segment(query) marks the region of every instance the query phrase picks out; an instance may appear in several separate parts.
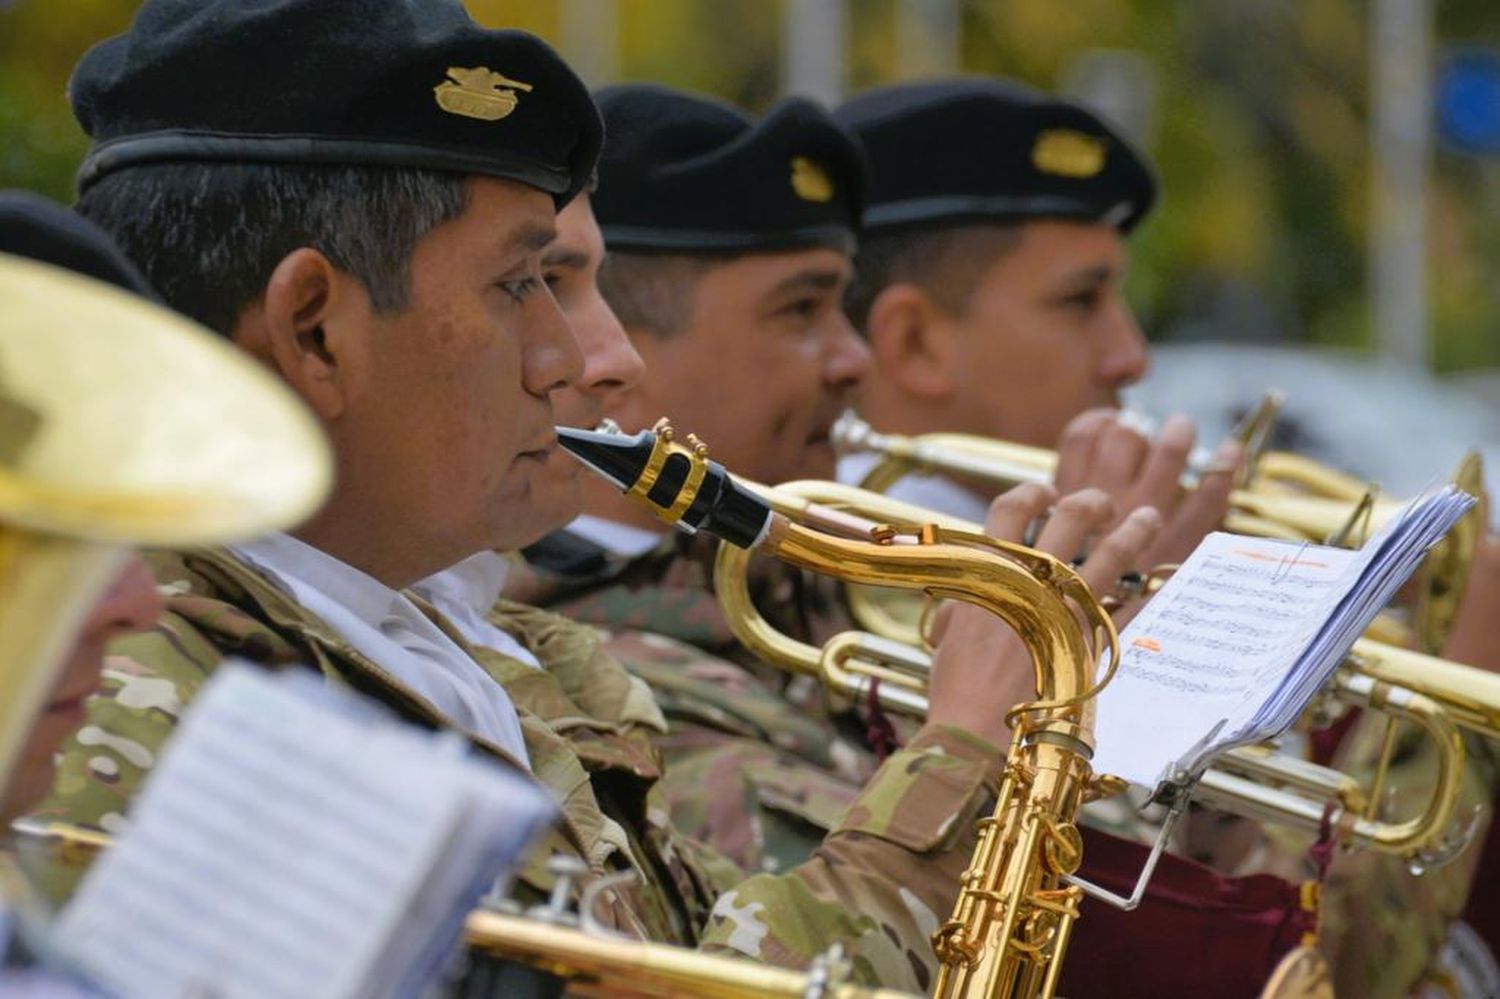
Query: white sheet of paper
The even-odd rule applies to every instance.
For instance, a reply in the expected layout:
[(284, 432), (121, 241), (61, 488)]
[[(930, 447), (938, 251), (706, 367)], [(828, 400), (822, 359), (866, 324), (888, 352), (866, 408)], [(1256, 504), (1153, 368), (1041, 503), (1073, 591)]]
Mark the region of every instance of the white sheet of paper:
[[(456, 744), (341, 700), (349, 695), (325, 689), (311, 676), (276, 676), (226, 663), (196, 700), (132, 812), (131, 829), (95, 866), (58, 923), (58, 938), (87, 967), (125, 994), (273, 997), (384, 995), (430, 944), (433, 916), (445, 907), (425, 901), (427, 925), (406, 922), (424, 889), (448, 864), (446, 908), (473, 901), (453, 898), (455, 890), (480, 894), (495, 865), (475, 885), (474, 863), (498, 848), (513, 859), (554, 809), (532, 782), (462, 756)], [(515, 822), (498, 829), (490, 807), (487, 843), (469, 839), (466, 855), (454, 852), (456, 833), (473, 813), (474, 794), (505, 799)]]
[(1122, 657), (1119, 671), (1098, 699), (1095, 771), (1114, 774), (1149, 788), (1161, 780), (1164, 762), (1177, 762), (1219, 724), (1231, 731), (1248, 719), (1264, 700), (1269, 676), (1285, 671), (1316, 623), (1309, 611), (1330, 591), (1357, 553), (1218, 533), (1208, 536), (1121, 635)]

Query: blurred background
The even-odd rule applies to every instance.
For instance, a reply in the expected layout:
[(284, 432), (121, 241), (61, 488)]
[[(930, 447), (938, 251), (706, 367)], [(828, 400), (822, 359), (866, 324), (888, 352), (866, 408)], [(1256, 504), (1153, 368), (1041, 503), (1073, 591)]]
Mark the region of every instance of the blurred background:
[[(959, 72), (1006, 75), (1074, 96), (1118, 122), (1155, 161), (1166, 186), (1161, 208), (1133, 237), (1132, 299), (1159, 353), (1153, 373), (1133, 398), (1148, 411), (1188, 410), (1203, 421), (1209, 438), (1273, 384), (1290, 395), (1285, 433), (1296, 445), (1401, 491), (1419, 487), (1468, 445), (1500, 445), (1500, 5), (1493, 0), (887, 0), (466, 0), (477, 21), (532, 30), (556, 44), (591, 84), (648, 79), (714, 93), (756, 111), (790, 91), (831, 101), (875, 83)], [(70, 201), (73, 172), (86, 144), (63, 98), (70, 67), (92, 42), (126, 28), (137, 4), (120, 0), (0, 0), (0, 186), (22, 186)]]

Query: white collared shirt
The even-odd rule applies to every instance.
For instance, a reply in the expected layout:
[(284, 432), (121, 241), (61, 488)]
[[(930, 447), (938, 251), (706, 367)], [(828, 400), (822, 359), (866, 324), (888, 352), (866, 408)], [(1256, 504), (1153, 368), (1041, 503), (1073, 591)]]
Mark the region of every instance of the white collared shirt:
[[(978, 523), (983, 523), (990, 503), (984, 498), (944, 477), (912, 474), (903, 477), (886, 490), (886, 495), (898, 500)], [(857, 486), (875, 465), (877, 458), (870, 454), (855, 454), (842, 457), (838, 460), (837, 474), (839, 482)]]
[(534, 667), (541, 667), (537, 657), (508, 633), (491, 622), (487, 615), (498, 600), (511, 566), (505, 557), (495, 552), (482, 552), (413, 585), (412, 590), (442, 613), (472, 644), (491, 649)]
[(392, 674), (455, 723), (499, 745), (523, 763), (530, 765), (517, 713), (505, 689), (402, 594), (361, 571), (289, 535), (277, 533), (230, 547), (233, 552), (291, 595), (304, 608), (324, 621), (356, 650)]
[(585, 514), (574, 519), (565, 530), (601, 547), (611, 554), (627, 558), (636, 558), (649, 552), (657, 547), (666, 531), (656, 532), (631, 525), (624, 524)]

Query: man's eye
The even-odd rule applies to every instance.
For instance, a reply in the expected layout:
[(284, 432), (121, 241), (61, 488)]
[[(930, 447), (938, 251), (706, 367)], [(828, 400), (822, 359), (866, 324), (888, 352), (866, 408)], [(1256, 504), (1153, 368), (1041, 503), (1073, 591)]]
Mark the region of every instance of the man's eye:
[(1062, 299), (1062, 303), (1065, 307), (1085, 311), (1092, 311), (1098, 307), (1102, 300), (1102, 293), (1096, 290), (1089, 290), (1071, 294)]
[(563, 279), (563, 274), (558, 271), (551, 271), (543, 274), (542, 278), (549, 288), (555, 289)]
[(517, 304), (523, 303), (526, 298), (540, 286), (541, 282), (536, 276), (529, 276), (518, 280), (498, 282), (501, 289)]
[(782, 314), (803, 319), (811, 319), (817, 316), (822, 307), (822, 301), (815, 298), (805, 298), (790, 303), (781, 310)]

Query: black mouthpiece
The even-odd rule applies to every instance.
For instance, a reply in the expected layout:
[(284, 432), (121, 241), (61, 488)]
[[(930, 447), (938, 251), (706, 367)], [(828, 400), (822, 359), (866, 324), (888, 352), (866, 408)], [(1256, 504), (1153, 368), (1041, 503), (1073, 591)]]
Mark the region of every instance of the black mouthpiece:
[(677, 444), (671, 427), (661, 421), (656, 431), (642, 431), (634, 436), (562, 427), (556, 427), (560, 444), (583, 463), (633, 497), (647, 504), (660, 519), (692, 534), (701, 529), (744, 549), (761, 541), (771, 521), (771, 508), (759, 497), (737, 484), (724, 467), (706, 458), (706, 448), (689, 434), (688, 445)]

